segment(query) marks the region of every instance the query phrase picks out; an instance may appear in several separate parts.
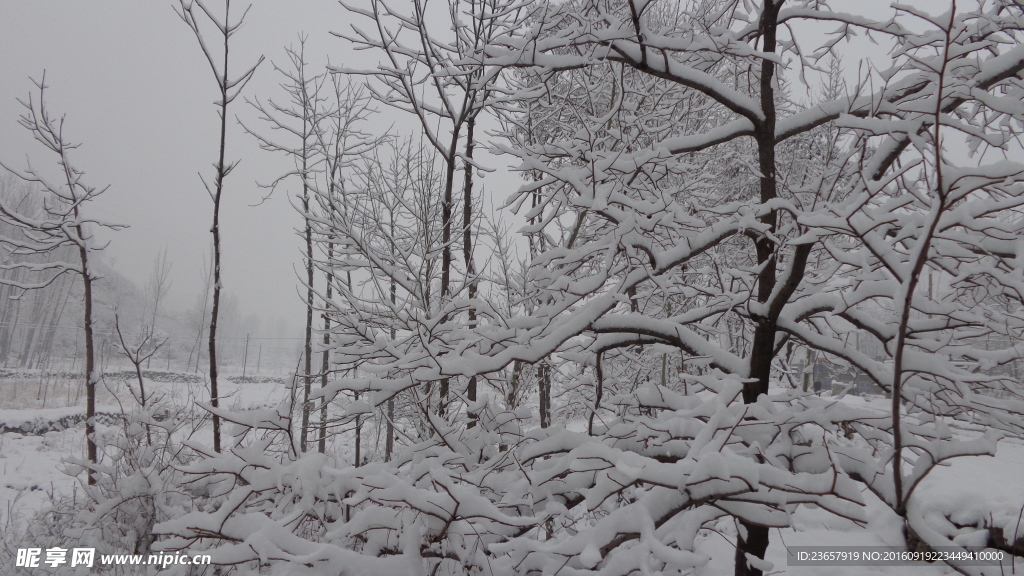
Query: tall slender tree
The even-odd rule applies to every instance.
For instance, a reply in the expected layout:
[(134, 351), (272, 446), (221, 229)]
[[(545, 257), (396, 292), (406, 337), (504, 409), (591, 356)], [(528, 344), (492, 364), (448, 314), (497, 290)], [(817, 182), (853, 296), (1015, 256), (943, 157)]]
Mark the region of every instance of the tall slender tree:
[(314, 262), (312, 230), (309, 215), (311, 211), (311, 187), (315, 179), (313, 173), (323, 161), (316, 146), (321, 116), (325, 113), (324, 106), (325, 97), (319, 95), (327, 73), (311, 74), (305, 55), (306, 36), (300, 36), (298, 48), (286, 48), (287, 68), (273, 67), (285, 78), (280, 85), (287, 95), (286, 103), (278, 103), (272, 98), (265, 103), (256, 99), (248, 102), (259, 112), (261, 121), (268, 126), (269, 134), (247, 127), (246, 131), (258, 140), (262, 149), (287, 155), (295, 167), (266, 186), (272, 191), (278, 186), (296, 176), (301, 184), (298, 209), (303, 218), (302, 236), (305, 248), (303, 259), (305, 276), (303, 280), (306, 288), (303, 363), (304, 368), (300, 444), (300, 450), (306, 452), (310, 426), (310, 397), (312, 378), (312, 354), (314, 295)]
[[(252, 77), (264, 57), (260, 56), (257, 62), (235, 78), (229, 75), (229, 58), (230, 38), (242, 25), (250, 7), (236, 20), (231, 19), (231, 0), (224, 0), (224, 16), (220, 18), (201, 0), (180, 0), (176, 10), (179, 16), (193, 32), (216, 80), (219, 97), (217, 104), (219, 120), (219, 153), (214, 168), (213, 185), (200, 176), (207, 193), (213, 202), (213, 220), (211, 228), (213, 244), (213, 289), (208, 338), (210, 393), (210, 405), (215, 409), (212, 416), (214, 452), (221, 452), (220, 417), (216, 412), (219, 407), (217, 350), (217, 328), (220, 309), (222, 285), (220, 211), (225, 179), (238, 163), (226, 161), (228, 107), (238, 96)], [(222, 44), (221, 53), (207, 42), (200, 23), (203, 19), (213, 25)]]
[[(146, 286), (147, 295), (150, 300), (151, 307), (149, 317), (149, 333), (155, 337), (157, 325), (157, 319), (161, 303), (171, 287), (170, 273), (172, 268), (172, 263), (168, 262), (168, 251), (166, 246), (159, 254), (155, 260), (153, 270)], [(148, 369), (153, 355), (151, 353), (146, 359)]]
[[(375, 136), (366, 131), (364, 125), (372, 113), (371, 100), (362, 87), (349, 82), (347, 76), (335, 72), (330, 75), (327, 101), (319, 118), (316, 147), (319, 161), (323, 164), (316, 186), (315, 214), (329, 218), (334, 211), (347, 212), (349, 201), (347, 180), (354, 166), (387, 138), (383, 136)], [(336, 281), (341, 283), (339, 292), (349, 293), (352, 289), (351, 267), (336, 266), (335, 255), (337, 237), (334, 233), (321, 227), (317, 241), (322, 255), (319, 265), (324, 275), (325, 287), (322, 295), (322, 341), (320, 387), (326, 388), (331, 370), (331, 320)], [(321, 398), (318, 452), (326, 452), (328, 414), (328, 401)], [(361, 427), (357, 424), (357, 448)]]

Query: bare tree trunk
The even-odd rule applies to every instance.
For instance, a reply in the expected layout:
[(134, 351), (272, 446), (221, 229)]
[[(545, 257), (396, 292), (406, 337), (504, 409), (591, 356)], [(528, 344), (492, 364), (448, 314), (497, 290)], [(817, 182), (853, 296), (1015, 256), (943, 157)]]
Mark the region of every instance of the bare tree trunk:
[(546, 360), (542, 360), (538, 367), (538, 386), (539, 400), (540, 424), (542, 428), (548, 428), (551, 424), (551, 388), (550, 367)]
[(596, 380), (594, 404), (588, 419), (588, 434), (591, 436), (595, 435), (593, 431), (595, 418), (600, 407), (603, 395), (603, 386), (604, 382), (603, 367), (603, 353), (599, 351), (596, 357), (596, 361), (595, 376)]
[[(355, 467), (361, 467), (361, 426), (362, 424), (361, 415), (357, 415), (355, 422)], [(346, 289), (350, 292), (352, 288), (352, 284), (351, 271), (346, 271)], [(354, 398), (357, 403), (360, 399), (360, 393), (355, 391)], [(357, 369), (353, 368), (354, 372)]]
[[(472, 164), (474, 149), (474, 134), (476, 115), (471, 115), (467, 122), (467, 132), (465, 150), (463, 209), (463, 253), (468, 283), (468, 295), (471, 300), (477, 296), (477, 284), (474, 278), (475, 272), (473, 257), (472, 229), (473, 193), (473, 168)], [(477, 398), (477, 378), (474, 374), (469, 379), (467, 386), (467, 397), (470, 402), (475, 402)], [(475, 307), (471, 305), (468, 312), (468, 329), (473, 330), (476, 325), (476, 312)], [(471, 428), (476, 426), (477, 414), (469, 412), (467, 427)]]
[[(330, 318), (327, 314), (323, 314), (324, 326), (323, 342), (324, 348), (322, 355), (321, 384), (321, 389), (326, 388), (328, 381), (328, 377), (330, 354), (328, 347), (330, 343), (330, 338), (329, 333), (331, 325)], [(326, 399), (321, 399), (318, 453), (325, 453), (326, 449), (326, 432), (328, 412), (328, 403)], [(326, 275), (326, 299), (331, 300), (333, 293), (333, 284), (334, 276), (330, 267), (330, 262), (333, 256), (334, 243), (328, 243), (327, 259), (328, 265)]]
[[(446, 167), (444, 197), (442, 204), (442, 257), (440, 306), (445, 307), (451, 294), (452, 244), (453, 198), (456, 150), (458, 144), (460, 123), (456, 125), (452, 133), (451, 142), (445, 157)], [(440, 381), (439, 400), (437, 413), (441, 416), (445, 415), (449, 393), (450, 378), (446, 378)]]
[[(95, 442), (95, 432), (96, 386), (98, 382), (98, 374), (95, 366), (92, 285), (92, 278), (88, 263), (88, 249), (84, 242), (82, 225), (78, 225), (76, 230), (78, 237), (82, 242), (79, 246), (79, 255), (82, 266), (82, 275), (84, 294), (84, 328), (86, 359), (86, 427), (87, 459), (95, 465), (98, 461), (97, 446)], [(96, 481), (94, 470), (90, 469), (88, 473), (88, 485), (95, 485)], [(78, 209), (75, 209), (76, 220), (78, 217)]]
[[(361, 453), (361, 415), (357, 415), (355, 422), (355, 438), (354, 461), (354, 467), (360, 467), (362, 462)], [(360, 392), (354, 392), (354, 398), (357, 403), (360, 399)]]
[[(312, 335), (314, 294), (313, 285), (314, 280), (312, 230), (309, 218), (309, 187), (306, 179), (307, 169), (307, 162), (306, 153), (302, 154), (302, 167), (303, 189), (302, 204), (304, 212), (304, 236), (306, 247), (305, 261), (307, 286), (306, 301), (306, 318), (304, 348), (304, 379), (302, 421), (302, 430), (300, 440), (300, 450), (306, 453), (311, 408), (309, 398), (311, 393), (312, 371)], [(303, 106), (303, 134), (307, 133), (308, 116), (308, 106)], [(305, 140), (303, 145), (305, 149)]]
[[(213, 297), (208, 335), (209, 367), (211, 406), (215, 409), (219, 408), (218, 376), (216, 338), (220, 304), (221, 282), (221, 258), (220, 241), (219, 214), (222, 186), (225, 148), (226, 134), (226, 92), (224, 103), (221, 109), (221, 139), (216, 191), (214, 201), (213, 224), (212, 228), (214, 252), (214, 274)], [(220, 429), (220, 417), (215, 412), (212, 416), (213, 436), (213, 446), (215, 452), (221, 452)], [(227, 44), (225, 35), (225, 47)]]
[[(221, 99), (217, 103), (220, 120), (220, 134), (218, 159), (215, 169), (215, 185), (212, 191), (207, 187), (214, 204), (212, 229), (214, 253), (213, 294), (209, 333), (209, 353), (211, 406), (216, 410), (219, 406), (217, 351), (216, 342), (222, 284), (221, 271), (220, 222), (220, 209), (224, 180), (236, 164), (226, 162), (226, 133), (228, 105), (237, 97), (263, 59), (262, 55), (255, 65), (234, 80), (229, 77), (229, 39), (243, 23), (245, 14), (235, 23), (230, 22), (230, 0), (225, 0), (224, 21), (219, 21), (203, 4), (180, 0), (179, 16), (192, 30), (217, 81)], [(215, 56), (209, 49), (195, 18), (197, 5), (202, 12), (217, 28), (223, 39), (223, 53), (222, 66), (218, 69)], [(220, 418), (215, 412), (212, 416), (214, 452), (221, 452), (220, 428)]]
[[(387, 401), (386, 445), (385, 443), (385, 461), (390, 461), (392, 457), (393, 453), (395, 437), (394, 415), (394, 396)], [(390, 297), (393, 307), (397, 301), (397, 284), (393, 276), (390, 282)], [(390, 215), (390, 230), (391, 238), (394, 238), (394, 212), (392, 211)], [(391, 341), (395, 340), (397, 332), (394, 324), (391, 324), (390, 337)]]
[[(766, 203), (777, 197), (775, 141), (776, 112), (772, 85), (775, 69), (775, 63), (768, 58), (761, 60), (760, 81), (760, 103), (765, 119), (755, 131), (760, 175), (760, 202)], [(744, 384), (743, 399), (745, 404), (755, 403), (759, 396), (768, 392), (776, 330), (776, 319), (769, 313), (758, 318), (753, 338), (750, 360), (750, 382)], [(775, 245), (770, 236), (774, 234), (777, 224), (777, 213), (774, 209), (758, 219), (769, 229), (769, 234), (761, 234), (754, 239), (757, 261), (761, 269), (758, 281), (758, 302), (768, 303), (776, 286), (777, 268)], [(769, 527), (739, 520), (734, 570), (735, 576), (763, 576), (762, 570), (749, 564), (747, 555), (763, 559), (769, 544)], [(783, 0), (764, 0), (760, 24), (763, 52), (770, 54), (776, 50), (777, 15)]]

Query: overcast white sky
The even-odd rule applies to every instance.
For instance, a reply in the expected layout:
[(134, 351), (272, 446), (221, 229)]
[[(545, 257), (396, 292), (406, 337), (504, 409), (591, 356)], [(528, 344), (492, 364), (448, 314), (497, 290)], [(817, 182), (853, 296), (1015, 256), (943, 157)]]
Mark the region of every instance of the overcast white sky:
[[(73, 158), (92, 185), (110, 185), (110, 190), (87, 210), (99, 217), (132, 226), (114, 235), (105, 257), (141, 286), (148, 278), (155, 255), (166, 245), (174, 267), (171, 305), (191, 305), (201, 288), (200, 274), (203, 256), (209, 251), (212, 206), (196, 174), (201, 171), (209, 178), (218, 143), (215, 80), (190, 31), (174, 12), (170, 1), (116, 1), (6, 0), (0, 3), (0, 159), (21, 167), (27, 152), (38, 163), (51, 161), (16, 122), (21, 110), (15, 99), (26, 97), (33, 88), (30, 79), (46, 70), (50, 108), (67, 114), (67, 133), (82, 145)], [(288, 169), (288, 163), (263, 151), (232, 121), (228, 144), (228, 157), (243, 159), (238, 169), (227, 179), (223, 215), (225, 289), (239, 297), (245, 312), (259, 311), (269, 326), (276, 315), (286, 316), (293, 327), (303, 312), (293, 268), (299, 261), (300, 242), (293, 231), (302, 221), (281, 191), (260, 207), (250, 207), (263, 193), (254, 185)], [(244, 94), (258, 97), (278, 96), (277, 77), (269, 61), (285, 62), (283, 48), (304, 31), (310, 37), (307, 52), (318, 65), (330, 54), (333, 64), (352, 57), (342, 40), (330, 36), (328, 31), (348, 29), (347, 16), (334, 0), (270, 1), (255, 1), (242, 30), (233, 39), (231, 61), (236, 71), (265, 54), (268, 58)], [(252, 110), (238, 100), (232, 113), (252, 120)]]

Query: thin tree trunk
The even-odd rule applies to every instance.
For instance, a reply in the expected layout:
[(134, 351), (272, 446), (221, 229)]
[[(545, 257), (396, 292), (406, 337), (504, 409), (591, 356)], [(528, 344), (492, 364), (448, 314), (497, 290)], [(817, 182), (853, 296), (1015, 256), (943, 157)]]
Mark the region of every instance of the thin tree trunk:
[(602, 358), (603, 360), (603, 353), (598, 351), (596, 361), (595, 376), (596, 380), (594, 404), (588, 419), (588, 435), (593, 436), (594, 421), (598, 410), (599, 410), (603, 395), (603, 387), (604, 379)]
[[(323, 314), (324, 325), (323, 344), (321, 378), (321, 389), (326, 388), (328, 381), (329, 361), (330, 353), (328, 348), (330, 341), (329, 333), (331, 325), (329, 315)], [(326, 453), (326, 431), (328, 412), (328, 403), (326, 398), (321, 398), (318, 453)], [(331, 301), (334, 276), (332, 272), (331, 263), (333, 256), (333, 243), (329, 243), (327, 255), (326, 288), (326, 300)]]
[[(306, 277), (307, 283), (306, 306), (306, 318), (304, 348), (305, 353), (302, 422), (302, 430), (300, 438), (300, 450), (306, 453), (311, 408), (309, 402), (311, 391), (312, 373), (312, 334), (314, 293), (313, 286), (314, 281), (312, 232), (309, 217), (309, 187), (306, 179), (307, 163), (305, 145), (304, 141), (302, 164), (303, 191), (302, 202), (305, 226), (304, 231), (304, 237), (306, 245)], [(303, 134), (307, 131), (306, 107), (304, 107)]]
[[(192, 359), (197, 347), (202, 339), (202, 334), (204, 330), (205, 322), (205, 315), (204, 313), (201, 320), (202, 324), (199, 333), (197, 334), (197, 338), (191, 349), (186, 368), (186, 370), (192, 366)], [(198, 373), (198, 369), (200, 360), (201, 353), (196, 354), (196, 361), (194, 373)]]
[[(355, 422), (355, 439), (354, 462), (355, 467), (361, 467), (361, 415), (357, 415)], [(357, 403), (360, 399), (360, 392), (354, 392), (354, 398)]]
[[(212, 230), (214, 249), (214, 273), (213, 296), (209, 333), (209, 353), (211, 406), (215, 409), (219, 408), (218, 373), (216, 339), (220, 305), (221, 281), (221, 257), (219, 215), (224, 181), (228, 169), (225, 162), (226, 144), (227, 109), (229, 101), (228, 88), (228, 79), (229, 35), (226, 31), (223, 35), (224, 49), (222, 75), (219, 79), (219, 88), (221, 93), (220, 110), (220, 139), (215, 192)], [(221, 452), (220, 417), (215, 412), (212, 416), (213, 432), (213, 446), (215, 452)], [(224, 25), (228, 27), (230, 10), (230, 0), (225, 0), (225, 14)]]
[[(442, 249), (441, 292), (440, 305), (443, 307), (447, 305), (451, 290), (452, 246), (453, 197), (456, 152), (459, 137), (460, 125), (456, 123), (446, 159), (446, 168), (444, 198), (442, 205)], [(439, 400), (437, 414), (444, 416), (449, 393), (450, 378), (440, 380)]]
[[(546, 428), (550, 426), (551, 407), (550, 384), (550, 372), (548, 364), (543, 359), (538, 363), (536, 372), (538, 380), (538, 404), (540, 424), (541, 428)], [(531, 234), (528, 238), (529, 251), (531, 259), (535, 259), (546, 248), (543, 234)], [(521, 364), (517, 362), (513, 371), (513, 393), (518, 389), (521, 373)], [(536, 211), (539, 207), (541, 198), (538, 190), (531, 195), (531, 211)], [(529, 221), (530, 225), (534, 226), (543, 221), (543, 214), (536, 214)], [(528, 127), (531, 143), (533, 142), (532, 123), (532, 114), (527, 117), (531, 123)], [(535, 182), (541, 179), (539, 174), (534, 171), (531, 175)]]
[(945, 208), (946, 196), (944, 192), (941, 128), (942, 98), (949, 49), (948, 36), (942, 66), (938, 72), (937, 92), (940, 96), (937, 100), (934, 128), (936, 199), (937, 205), (933, 208), (927, 232), (915, 242), (916, 253), (910, 273), (903, 281), (905, 291), (901, 294), (899, 327), (897, 331), (894, 356), (891, 406), (893, 438), (893, 469), (895, 500), (894, 511), (904, 519), (908, 540), (919, 538), (910, 529), (906, 522), (907, 504), (903, 481), (903, 437), (901, 426), (902, 387), (904, 375), (904, 358), (908, 329), (914, 294), (919, 286), (921, 274), (928, 259), (928, 253)]
[(538, 370), (540, 424), (543, 429), (551, 426), (551, 388), (550, 367), (546, 360), (541, 360)]
[[(137, 362), (133, 362), (140, 390), (140, 402), (142, 410), (145, 412), (147, 400), (141, 368), (141, 363)], [(146, 430), (147, 446), (152, 446), (150, 424), (145, 424)]]
[[(476, 115), (471, 115), (467, 122), (467, 132), (465, 149), (463, 209), (463, 254), (468, 282), (468, 295), (471, 300), (475, 298), (477, 293), (477, 284), (475, 278), (475, 268), (473, 258), (472, 229), (473, 191), (473, 169), (472, 162), (474, 150), (474, 134)], [(470, 402), (475, 402), (477, 398), (477, 378), (474, 374), (469, 379), (467, 386), (467, 397)], [(476, 327), (476, 313), (474, 305), (469, 305), (467, 329), (472, 330)], [(477, 415), (471, 411), (468, 415), (467, 428), (472, 428), (476, 426)]]
[[(79, 249), (79, 254), (82, 266), (82, 274), (84, 293), (84, 327), (86, 358), (86, 424), (87, 458), (93, 465), (98, 462), (97, 447), (95, 441), (95, 419), (96, 387), (98, 380), (98, 376), (95, 365), (94, 350), (94, 342), (92, 284), (91, 272), (88, 263), (88, 251), (83, 234), (82, 225), (77, 225), (76, 230), (80, 240)], [(95, 485), (96, 481), (94, 470), (90, 469), (88, 473), (88, 485)], [(76, 221), (78, 218), (78, 208), (75, 209)]]
[[(215, 409), (219, 407), (217, 356), (216, 339), (220, 300), (221, 285), (220, 274), (220, 248), (219, 215), (220, 186), (219, 183), (215, 201), (213, 230), (214, 246), (214, 276), (213, 299), (208, 335), (209, 364), (211, 405)], [(215, 452), (220, 452), (221, 448), (220, 435), (220, 417), (215, 412), (212, 416), (213, 432), (213, 443)], [(221, 157), (223, 160), (223, 144), (221, 150)]]
[(506, 405), (509, 410), (514, 410), (519, 407), (517, 397), (522, 375), (523, 362), (520, 360), (514, 360), (512, 371), (510, 378), (510, 382), (508, 390), (506, 394)]
[[(386, 440), (385, 449), (385, 461), (390, 461), (393, 454), (395, 436), (394, 415), (394, 397), (388, 399), (387, 404)], [(390, 299), (393, 308), (397, 302), (397, 285), (396, 280), (392, 277), (390, 281)], [(395, 226), (393, 210), (390, 215), (390, 238), (394, 239), (394, 230)], [(392, 342), (396, 339), (397, 331), (392, 321), (390, 332), (390, 338)]]
[[(387, 401), (387, 415), (386, 434), (385, 457), (385, 461), (390, 461), (392, 457), (393, 453), (395, 437), (394, 414), (394, 396)], [(396, 303), (397, 290), (395, 281), (392, 278), (391, 285), (391, 297), (392, 305)], [(396, 334), (396, 329), (392, 324), (391, 331), (391, 340), (394, 341)]]

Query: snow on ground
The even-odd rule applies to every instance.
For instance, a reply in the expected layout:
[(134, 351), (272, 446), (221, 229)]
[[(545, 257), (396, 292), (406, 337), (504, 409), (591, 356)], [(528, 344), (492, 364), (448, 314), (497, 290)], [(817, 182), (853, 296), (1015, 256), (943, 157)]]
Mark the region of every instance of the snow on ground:
[[(23, 385), (17, 394), (3, 394), (4, 408), (0, 409), (0, 430), (20, 429), (30, 433), (9, 432), (0, 434), (0, 533), (18, 529), (35, 512), (47, 504), (54, 493), (72, 495), (77, 488), (78, 480), (63, 472), (65, 456), (85, 458), (84, 407), (66, 405), (50, 408), (35, 408), (37, 395), (33, 387)], [(285, 387), (280, 379), (265, 379), (261, 382), (236, 383), (226, 378), (219, 383), (223, 398), (221, 405), (232, 410), (267, 408), (275, 406), (285, 395)], [(203, 385), (192, 382), (160, 382), (146, 378), (147, 396), (165, 394), (176, 404), (183, 404), (200, 394), (199, 399), (206, 400), (208, 393)], [(110, 387), (118, 393), (105, 395), (107, 403), (97, 406), (97, 413), (120, 414), (119, 401), (129, 408), (133, 401), (123, 383), (112, 382)], [(74, 427), (65, 427), (62, 422), (80, 416)], [(195, 441), (211, 443), (211, 437), (195, 436)], [(66, 404), (63, 396), (57, 396), (53, 401)], [(100, 420), (99, 428), (113, 423)], [(49, 427), (57, 429), (38, 434)], [(68, 395), (67, 400), (72, 400), (74, 395)]]
[(947, 518), (956, 526), (994, 526), (1001, 529), (1011, 542), (1024, 535), (1024, 443), (1016, 439), (1005, 439), (999, 443), (996, 457), (966, 457), (953, 460), (949, 466), (936, 470), (922, 481), (916, 496), (922, 502), (927, 503), (927, 510), (938, 513)]
[[(960, 525), (1000, 526), (1008, 536), (1024, 534), (1024, 480), (1024, 442), (1014, 439), (1001, 440), (996, 457), (962, 457), (936, 470), (920, 485), (914, 496), (918, 503)], [(52, 494), (74, 494), (78, 481), (62, 472), (62, 457), (84, 455), (84, 435), (82, 425), (40, 434), (0, 433), (0, 532), (21, 527), (31, 514), (45, 506)], [(903, 542), (900, 521), (890, 509), (869, 492), (864, 493), (870, 523), (864, 527), (816, 508), (801, 507), (793, 516), (791, 529), (773, 530), (767, 560), (775, 566), (772, 572), (806, 576), (823, 574), (822, 567), (787, 566), (786, 546), (900, 546)], [(284, 380), (238, 383), (226, 379), (220, 384), (226, 398), (221, 405), (233, 410), (274, 408), (286, 395)], [(694, 573), (704, 576), (732, 575), (734, 548), (727, 538), (734, 538), (736, 531), (730, 520), (721, 520), (713, 530), (704, 531), (698, 542), (702, 553), (711, 556), (711, 562)], [(912, 567), (882, 567), (842, 566), (825, 568), (829, 576), (903, 575), (932, 576), (955, 574), (954, 570), (942, 564)], [(42, 408), (0, 408), (0, 428), (18, 423), (48, 421), (81, 413), (81, 407)], [(147, 393), (166, 394), (180, 403), (203, 392), (202, 384), (182, 382), (159, 382), (146, 379)], [(849, 396), (842, 401), (885, 411), (889, 401), (879, 398)], [(107, 405), (97, 411), (118, 412), (116, 405)], [(585, 422), (567, 422), (567, 426), (585, 429)], [(119, 395), (119, 400), (131, 402), (130, 396)], [(967, 438), (977, 431), (963, 431)], [(208, 443), (210, 438), (196, 439)]]
[(61, 459), (63, 455), (84, 453), (84, 431), (81, 427), (55, 432), (49, 432), (43, 435), (25, 435), (17, 433), (0, 433), (0, 531), (15, 530), (23, 526), (25, 521), (36, 511), (40, 510), (55, 493), (72, 494), (77, 483), (75, 479), (61, 472)]

